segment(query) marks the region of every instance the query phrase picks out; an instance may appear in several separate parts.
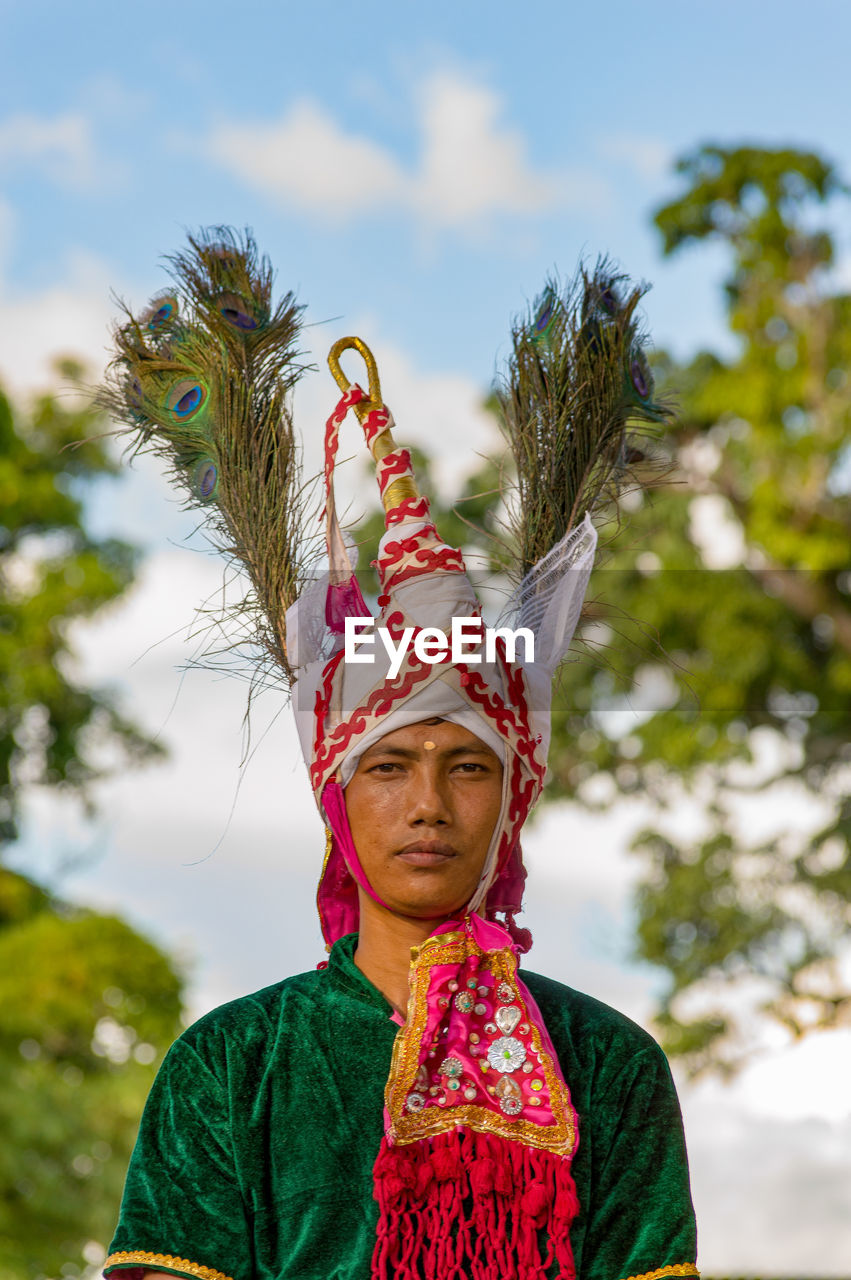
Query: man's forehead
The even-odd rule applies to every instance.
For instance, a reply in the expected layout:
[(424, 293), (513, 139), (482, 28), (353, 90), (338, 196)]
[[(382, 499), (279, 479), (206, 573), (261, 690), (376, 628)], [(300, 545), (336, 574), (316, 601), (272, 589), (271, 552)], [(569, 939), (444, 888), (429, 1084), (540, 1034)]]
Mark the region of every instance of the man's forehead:
[(473, 751), (479, 751), (491, 755), (495, 754), (490, 746), (464, 726), (442, 718), (433, 718), (413, 723), (391, 731), (370, 746), (364, 754), (369, 754), (393, 748), (403, 748), (422, 747), (427, 750), (442, 748), (463, 749)]

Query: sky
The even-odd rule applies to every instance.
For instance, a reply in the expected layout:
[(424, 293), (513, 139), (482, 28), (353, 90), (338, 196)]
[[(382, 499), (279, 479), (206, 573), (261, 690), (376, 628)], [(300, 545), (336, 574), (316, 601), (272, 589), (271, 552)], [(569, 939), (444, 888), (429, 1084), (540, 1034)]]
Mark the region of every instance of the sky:
[[(792, 145), (818, 150), (851, 176), (847, 72), (851, 9), (840, 3), (666, 3), (432, 3), (428, 5), (177, 2), (140, 5), (0, 3), (0, 381), (20, 400), (54, 383), (51, 360), (75, 354), (99, 377), (117, 294), (137, 307), (165, 282), (160, 258), (180, 245), (185, 230), (215, 224), (250, 226), (275, 265), (280, 291), (294, 290), (305, 305), (307, 347), (320, 368), (299, 389), (295, 410), (309, 465), (317, 462), (322, 426), (337, 397), (322, 361), (334, 338), (356, 331), (374, 348), (401, 442), (421, 443), (439, 456), (438, 483), (449, 487), (492, 438), (481, 403), (506, 348), (510, 322), (552, 273), (605, 253), (653, 286), (644, 308), (655, 342), (684, 357), (703, 345), (724, 350), (721, 250), (709, 245), (663, 260), (651, 213), (679, 192), (673, 161), (702, 143)], [(179, 956), (189, 975), (192, 1016), (322, 958), (311, 901), (324, 845), (288, 713), (275, 695), (264, 697), (244, 742), (245, 684), (186, 667), (197, 605), (216, 592), (222, 575), (153, 462), (142, 459), (117, 483), (97, 486), (87, 497), (91, 528), (131, 539), (147, 552), (135, 587), (121, 604), (75, 634), (79, 673), (116, 688), (127, 711), (168, 746), (169, 762), (104, 784), (93, 823), (49, 796), (33, 796), (18, 857), (78, 900), (120, 912)], [(733, 1085), (681, 1083), (705, 1274), (847, 1275), (851, 1253), (851, 1112), (846, 1085), (851, 1032), (836, 1032), (793, 1047), (777, 1037)], [(529, 833), (527, 918), (537, 938), (531, 966), (600, 997), (648, 1026), (661, 978), (630, 960), (630, 892), (639, 870), (626, 848), (645, 816), (639, 803), (590, 817), (564, 807), (549, 809)], [(851, 261), (847, 205), (830, 209), (843, 274)]]

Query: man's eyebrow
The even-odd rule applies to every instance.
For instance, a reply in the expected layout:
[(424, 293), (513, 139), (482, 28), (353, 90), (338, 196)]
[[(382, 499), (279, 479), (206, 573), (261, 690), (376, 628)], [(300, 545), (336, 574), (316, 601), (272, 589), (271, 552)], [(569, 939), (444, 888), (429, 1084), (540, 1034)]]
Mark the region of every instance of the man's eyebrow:
[(394, 746), (384, 746), (380, 744), (375, 744), (367, 749), (364, 753), (362, 759), (368, 759), (375, 755), (387, 755), (405, 758), (412, 758), (419, 754), (418, 750), (405, 748)]

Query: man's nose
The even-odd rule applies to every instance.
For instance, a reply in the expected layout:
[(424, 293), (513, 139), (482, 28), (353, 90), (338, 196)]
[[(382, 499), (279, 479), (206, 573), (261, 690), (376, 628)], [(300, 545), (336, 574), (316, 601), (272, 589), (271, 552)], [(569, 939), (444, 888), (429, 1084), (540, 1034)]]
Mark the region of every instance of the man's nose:
[(435, 825), (445, 825), (452, 819), (445, 791), (445, 785), (435, 771), (426, 768), (413, 782), (413, 793), (409, 807), (409, 820), (412, 824)]

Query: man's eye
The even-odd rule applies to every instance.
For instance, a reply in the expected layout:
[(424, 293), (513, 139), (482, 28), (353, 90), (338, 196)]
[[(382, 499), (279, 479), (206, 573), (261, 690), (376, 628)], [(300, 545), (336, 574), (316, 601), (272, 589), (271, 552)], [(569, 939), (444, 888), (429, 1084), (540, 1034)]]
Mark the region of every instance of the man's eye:
[(386, 775), (401, 768), (397, 762), (382, 762), (372, 766), (369, 770), (370, 773), (376, 773)]

